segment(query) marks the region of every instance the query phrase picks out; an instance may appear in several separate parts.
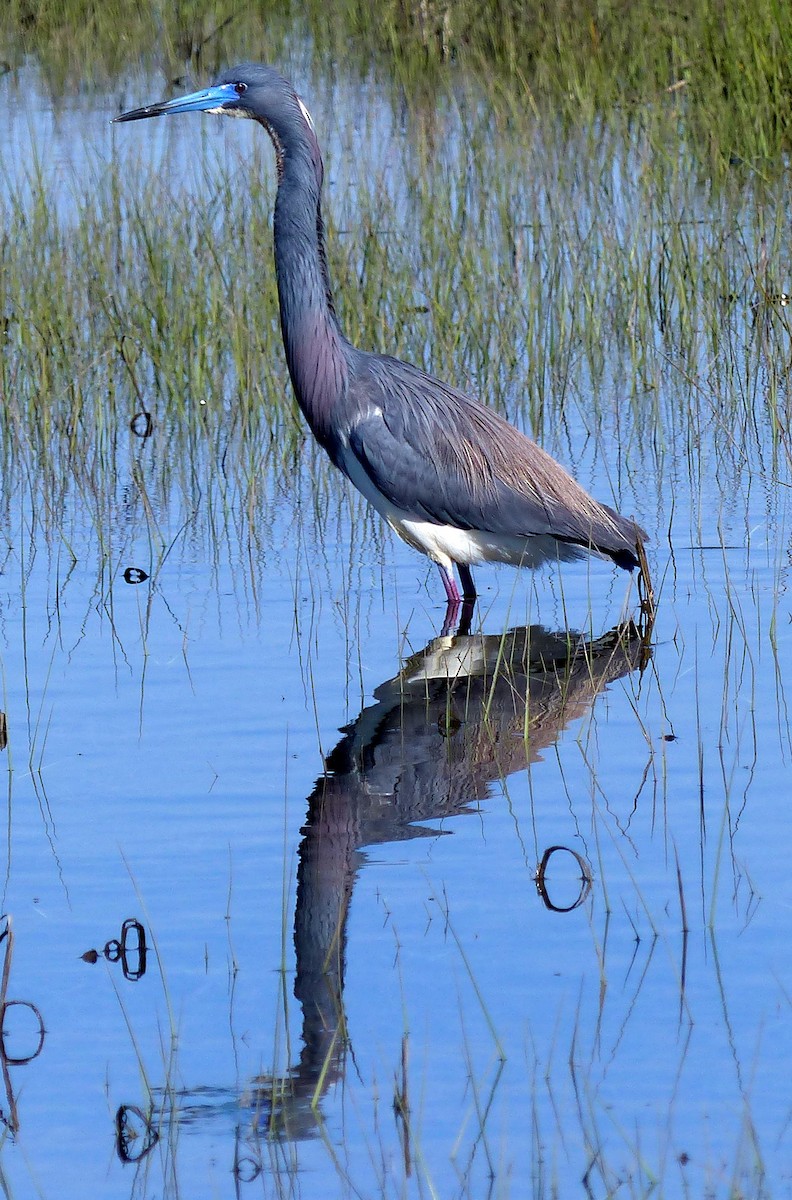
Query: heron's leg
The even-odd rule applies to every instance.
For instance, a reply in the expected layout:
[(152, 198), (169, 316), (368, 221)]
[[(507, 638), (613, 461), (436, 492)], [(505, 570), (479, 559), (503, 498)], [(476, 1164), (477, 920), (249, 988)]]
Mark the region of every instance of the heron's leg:
[(438, 568), (440, 572), (447, 598), (447, 608), (440, 637), (450, 636), (453, 632), (460, 606), (461, 598), (454, 576), (450, 569), (438, 563)]
[(449, 606), (453, 605), (460, 606), (461, 598), (456, 582), (450, 569), (439, 563), (437, 565), (441, 575)]
[(476, 600), (477, 594), (471, 571), (467, 565), (459, 562), (457, 566), (463, 590), (463, 596), (465, 600)]

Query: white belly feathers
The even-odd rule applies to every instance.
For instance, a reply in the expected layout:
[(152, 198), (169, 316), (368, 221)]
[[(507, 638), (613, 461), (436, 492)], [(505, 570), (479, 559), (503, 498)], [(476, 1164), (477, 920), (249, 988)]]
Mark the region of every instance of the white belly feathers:
[(484, 562), (499, 562), (531, 568), (548, 561), (568, 561), (579, 557), (582, 550), (578, 547), (565, 544), (548, 535), (508, 536), (475, 529), (467, 530), (422, 520), (395, 506), (379, 491), (351, 451), (344, 455), (345, 471), (352, 482), (399, 536), (413, 548), (425, 554), (433, 561), (449, 569), (454, 562), (470, 566)]

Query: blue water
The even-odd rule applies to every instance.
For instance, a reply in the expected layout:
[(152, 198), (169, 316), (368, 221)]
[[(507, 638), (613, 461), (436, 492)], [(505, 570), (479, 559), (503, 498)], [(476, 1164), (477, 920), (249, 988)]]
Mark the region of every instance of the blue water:
[[(170, 554), (155, 571), (148, 526), (135, 509), (105, 558), (74, 494), (63, 516), (78, 562), (35, 516), (24, 484), (10, 486), (0, 598), (0, 661), (7, 732), (2, 906), (15, 932), (7, 997), (35, 1002), (47, 1028), (41, 1054), (9, 1069), (2, 1183), (9, 1196), (510, 1196), (603, 1195), (673, 1195), (788, 1194), (792, 1125), (788, 1083), (792, 1027), (788, 676), (790, 625), (786, 488), (753, 463), (755, 485), (738, 493), (716, 431), (701, 454), (701, 481), (677, 463), (637, 489), (661, 599), (649, 654), (626, 642), (597, 643), (574, 674), (548, 634), (569, 627), (597, 640), (637, 608), (636, 589), (601, 562), (530, 575), (481, 570), (482, 594), (470, 638), (438, 640), (444, 611), (436, 573), (408, 548), (361, 525), (336, 479), (325, 536), (313, 520), (314, 458), (307, 452), (290, 491), (273, 494), (260, 550), (251, 555), (240, 524), (229, 523), (219, 544), (201, 509), (184, 534), (181, 496), (157, 515)], [(100, 952), (131, 916), (144, 925), (149, 949), (142, 978), (130, 979)], [(505, 630), (532, 628), (530, 685), (518, 654), (502, 689), (492, 681)], [(94, 103), (70, 157), (111, 149), (104, 111)], [(22, 1057), (33, 1042), (29, 1013), (8, 1010), (6, 1053)], [(116, 1112), (135, 1105), (150, 1124), (146, 1141), (118, 1139)], [(535, 877), (545, 849), (558, 844), (581, 856), (591, 888), (572, 855), (553, 855), (541, 895)], [(54, 159), (76, 132), (62, 112), (50, 130)], [(607, 495), (605, 465), (582, 454), (594, 488)], [(13, 121), (0, 150), (18, 155), (25, 128)], [(123, 581), (126, 567), (143, 567), (151, 577), (138, 585)], [(166, 133), (189, 155), (190, 128)]]

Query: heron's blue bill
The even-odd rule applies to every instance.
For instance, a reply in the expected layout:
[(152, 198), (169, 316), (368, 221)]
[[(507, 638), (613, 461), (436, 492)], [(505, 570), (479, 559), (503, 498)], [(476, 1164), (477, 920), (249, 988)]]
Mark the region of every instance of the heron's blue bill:
[(114, 123), (118, 123), (163, 115), (199, 111), (216, 112), (239, 100), (239, 94), (234, 84), (218, 84), (184, 96), (128, 111), (114, 118)]

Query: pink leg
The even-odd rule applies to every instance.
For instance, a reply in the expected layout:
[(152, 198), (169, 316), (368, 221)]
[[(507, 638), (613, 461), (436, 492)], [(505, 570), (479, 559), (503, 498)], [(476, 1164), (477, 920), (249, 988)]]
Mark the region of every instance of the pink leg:
[(461, 597), (456, 582), (452, 573), (449, 569), (440, 564), (437, 564), (440, 572), (449, 605), (459, 605), (461, 601)]
[(461, 602), (460, 594), (453, 575), (450, 570), (438, 564), (439, 569), (447, 597), (447, 607), (443, 625), (441, 631), (443, 637), (452, 635)]

